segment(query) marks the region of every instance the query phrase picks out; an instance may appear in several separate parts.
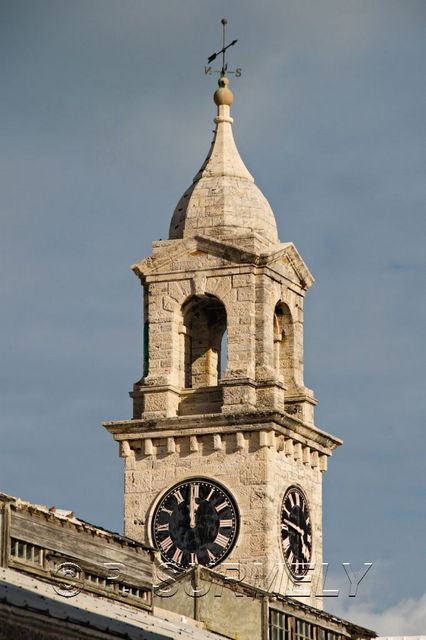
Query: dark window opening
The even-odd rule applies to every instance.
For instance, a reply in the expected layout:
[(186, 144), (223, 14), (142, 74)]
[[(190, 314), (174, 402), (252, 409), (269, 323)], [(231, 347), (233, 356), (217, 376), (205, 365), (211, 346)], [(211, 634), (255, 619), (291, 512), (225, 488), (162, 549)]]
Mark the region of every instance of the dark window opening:
[(216, 386), (226, 367), (226, 313), (224, 305), (214, 296), (207, 295), (201, 297), (195, 296), (188, 300), (183, 309), (183, 318), (185, 330), (184, 343), (184, 387), (189, 388), (198, 388), (212, 386)]

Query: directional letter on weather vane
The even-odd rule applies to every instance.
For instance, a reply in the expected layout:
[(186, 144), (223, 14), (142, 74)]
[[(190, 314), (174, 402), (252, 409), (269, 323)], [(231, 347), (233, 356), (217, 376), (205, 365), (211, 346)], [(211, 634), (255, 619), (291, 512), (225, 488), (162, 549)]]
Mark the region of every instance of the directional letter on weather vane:
[(214, 73), (219, 73), (222, 77), (229, 73), (233, 74), (237, 77), (240, 77), (242, 72), (241, 68), (237, 68), (233, 71), (229, 70), (225, 61), (225, 54), (226, 50), (237, 43), (237, 39), (233, 40), (229, 45), (225, 45), (225, 31), (226, 25), (228, 21), (223, 18), (221, 22), (223, 26), (223, 32), (222, 49), (217, 52), (212, 54), (208, 59), (208, 65), (212, 62), (222, 53), (222, 66), (221, 70), (213, 70), (211, 66), (205, 66), (204, 69), (206, 75), (211, 75)]

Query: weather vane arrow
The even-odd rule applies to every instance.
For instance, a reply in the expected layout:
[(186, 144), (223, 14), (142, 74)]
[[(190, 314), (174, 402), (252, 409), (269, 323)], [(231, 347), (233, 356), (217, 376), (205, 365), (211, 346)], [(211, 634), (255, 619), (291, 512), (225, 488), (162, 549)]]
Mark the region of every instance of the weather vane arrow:
[(238, 40), (236, 39), (227, 45), (225, 44), (226, 40), (225, 34), (226, 26), (228, 22), (224, 17), (221, 21), (223, 28), (223, 32), (222, 49), (219, 51), (214, 53), (208, 57), (208, 65), (212, 62), (222, 53), (222, 67), (220, 71), (214, 70), (209, 66), (205, 66), (205, 74), (211, 75), (213, 73), (219, 73), (223, 76), (225, 76), (227, 72), (232, 73), (237, 77), (241, 76), (241, 68), (238, 68), (234, 71), (228, 71), (227, 65), (225, 61), (225, 53), (228, 49), (236, 44)]

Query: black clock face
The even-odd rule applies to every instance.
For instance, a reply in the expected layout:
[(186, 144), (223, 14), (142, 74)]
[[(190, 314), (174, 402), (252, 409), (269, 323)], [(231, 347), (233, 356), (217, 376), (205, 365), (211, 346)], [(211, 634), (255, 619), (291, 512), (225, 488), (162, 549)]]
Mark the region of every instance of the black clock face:
[(161, 552), (163, 560), (171, 563), (178, 568), (184, 569), (194, 564), (199, 564), (212, 567), (219, 563), (228, 555), (235, 543), (238, 533), (238, 514), (236, 506), (232, 498), (226, 490), (214, 482), (199, 478), (194, 478), (175, 485), (169, 490), (157, 506), (153, 517), (152, 534), (156, 546)]
[(288, 568), (293, 577), (300, 578), (305, 575), (309, 569), (309, 565), (312, 555), (312, 532), (310, 515), (306, 499), (302, 491), (297, 486), (293, 486), (287, 489), (282, 502), (281, 513), (281, 540), (284, 557)]

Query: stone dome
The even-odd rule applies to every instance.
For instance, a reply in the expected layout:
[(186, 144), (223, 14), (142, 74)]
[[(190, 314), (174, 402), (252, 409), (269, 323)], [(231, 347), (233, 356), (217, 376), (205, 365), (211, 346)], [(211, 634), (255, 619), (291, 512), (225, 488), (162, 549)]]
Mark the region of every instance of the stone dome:
[(219, 89), (215, 92), (214, 99), (217, 106), (216, 128), (213, 141), (207, 157), (192, 183), (182, 196), (174, 212), (170, 226), (169, 239), (175, 239), (192, 237), (196, 235), (212, 236), (220, 239), (249, 236), (255, 234), (262, 237), (267, 245), (279, 243), (275, 218), (269, 203), (255, 184), (253, 178), (242, 161), (234, 141), (232, 130), (233, 120), (230, 116), (230, 106), (234, 98), (228, 86), (228, 77), (219, 79)]

